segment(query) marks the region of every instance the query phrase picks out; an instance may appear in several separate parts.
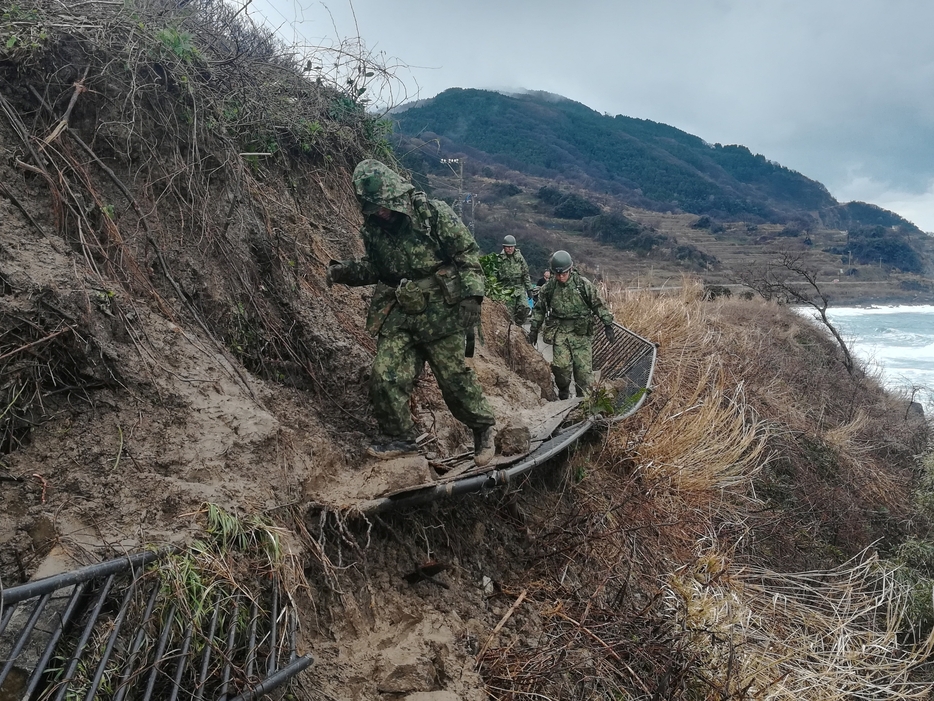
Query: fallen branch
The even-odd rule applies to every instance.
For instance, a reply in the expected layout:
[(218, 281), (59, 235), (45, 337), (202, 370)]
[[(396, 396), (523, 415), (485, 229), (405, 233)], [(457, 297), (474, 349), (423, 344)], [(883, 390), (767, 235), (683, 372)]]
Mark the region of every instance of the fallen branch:
[(70, 326), (66, 326), (66, 327), (45, 337), (8, 352), (0, 356), (0, 360), (3, 360), (27, 349), (47, 341), (69, 331), (75, 330)]
[(53, 141), (67, 128), (71, 113), (77, 101), (78, 96), (87, 90), (84, 84), (90, 68), (89, 64), (85, 69), (84, 73), (81, 79), (73, 84), (75, 89), (68, 106), (64, 114), (58, 123), (47, 137), (43, 141), (43, 146), (47, 146)]
[(516, 600), (503, 616), (494, 628), (486, 642), (475, 658), (478, 664), (489, 647), (494, 637), (498, 634), (505, 624), (521, 604), (527, 596), (528, 590), (524, 589)]
[[(108, 176), (121, 191), (139, 216), (146, 231), (151, 237), (152, 233), (147, 219), (140, 206), (128, 188), (118, 177), (96, 154), (76, 133), (70, 131), (70, 136), (87, 154)], [(51, 106), (47, 103), (40, 93), (30, 84), (28, 88), (46, 111), (54, 117), (54, 113)]]

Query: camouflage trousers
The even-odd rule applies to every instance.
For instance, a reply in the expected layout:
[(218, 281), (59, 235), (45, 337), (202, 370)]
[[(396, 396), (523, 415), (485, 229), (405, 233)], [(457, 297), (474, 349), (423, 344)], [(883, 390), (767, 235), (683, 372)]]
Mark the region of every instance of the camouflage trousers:
[(409, 408), (409, 400), (415, 380), (426, 361), (431, 367), (446, 403), (454, 417), (472, 429), (483, 428), (496, 424), (493, 412), (474, 373), (465, 363), (465, 335), (463, 331), (429, 342), (418, 342), (409, 331), (399, 329), (379, 336), (376, 354), (372, 368), (370, 394), (373, 411), (382, 432), (388, 436), (411, 436), (414, 432), (414, 425)]
[(553, 356), (551, 368), (557, 386), (560, 391), (569, 391), (571, 380), (575, 380), (577, 395), (581, 396), (590, 389), (593, 379), (593, 345), (591, 336), (558, 332), (553, 345)]
[(522, 290), (516, 292), (513, 296), (507, 299), (505, 303), (512, 319), (514, 324), (521, 326), (528, 320), (531, 310), (528, 304), (528, 298)]

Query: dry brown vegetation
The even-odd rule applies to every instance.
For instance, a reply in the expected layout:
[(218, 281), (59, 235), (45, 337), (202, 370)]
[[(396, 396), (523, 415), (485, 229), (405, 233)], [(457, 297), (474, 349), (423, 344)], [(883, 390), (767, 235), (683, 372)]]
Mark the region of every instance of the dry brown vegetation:
[[(294, 577), (304, 642), (317, 661), (296, 687), (298, 698), (404, 699), (399, 670), (409, 665), (424, 690), (447, 690), (471, 699), (591, 699), (913, 698), (922, 695), (929, 630), (910, 617), (931, 572), (901, 578), (887, 559), (907, 537), (922, 551), (931, 514), (912, 501), (928, 426), (869, 376), (846, 373), (831, 339), (789, 310), (763, 301), (703, 301), (703, 285), (686, 279), (673, 296), (610, 290), (617, 320), (661, 345), (654, 394), (636, 415), (596, 436), (515, 489), (366, 520), (341, 509), (304, 508), (353, 469), (371, 427), (364, 388), (373, 342), (362, 330), (363, 293), (324, 290), (323, 262), (359, 249), (349, 171), (357, 158), (381, 149), (378, 129), (341, 89), (304, 79), (263, 33), (244, 29), (223, 3), (208, 3), (74, 6), (46, 1), (5, 7), (0, 89), (4, 218), (0, 231), (0, 475), (0, 572), (5, 582), (25, 580), (52, 546), (88, 556), (192, 538), (194, 513), (212, 498), (236, 514), (264, 512), (305, 570)], [(488, 336), (496, 383), (517, 382), (529, 348), (509, 331)], [(414, 399), (421, 420), (450, 424), (434, 387), (426, 382)], [(443, 567), (433, 580), (417, 576), (429, 560)], [(485, 314), (498, 332), (505, 326), (494, 310)]]
[[(87, 2), (73, 8), (54, 1), (7, 4), (1, 28), (4, 60), (0, 96), (4, 139), (3, 195), (60, 256), (78, 255), (83, 274), (77, 300), (65, 300), (53, 284), (41, 300), (2, 308), (0, 402), (5, 408), (0, 440), (10, 450), (46, 410), (43, 399), (68, 390), (68, 396), (119, 382), (118, 372), (94, 339), (78, 330), (92, 312), (103, 311), (109, 340), (130, 341), (147, 356), (145, 332), (139, 321), (147, 307), (174, 323), (189, 319), (204, 337), (203, 353), (232, 352), (238, 363), (220, 360), (229, 375), (247, 387), (242, 367), (256, 376), (316, 393), (345, 418), (364, 415), (357, 364), (341, 362), (373, 344), (343, 305), (321, 305), (323, 264), (359, 245), (345, 234), (357, 226), (347, 173), (361, 157), (383, 147), (378, 120), (364, 113), (357, 90), (372, 81), (367, 55), (356, 56), (351, 82), (335, 87), (330, 75), (303, 68), (267, 29), (253, 26), (231, 6), (210, 0), (180, 4), (158, 0), (122, 7)], [(6, 292), (21, 292), (26, 279), (3, 281)], [(326, 307), (331, 322), (323, 326), (312, 320)], [(354, 60), (339, 51), (334, 66)], [(318, 67), (333, 55), (316, 54)], [(16, 350), (33, 342), (29, 355)]]
[(645, 294), (623, 295), (614, 306), (618, 319), (661, 343), (656, 389), (648, 406), (571, 461), (568, 491), (550, 516), (540, 515), (535, 540), (542, 549), (529, 578), (511, 585), (538, 606), (543, 631), (533, 646), (520, 636), (489, 652), (486, 666), (501, 699), (539, 693), (551, 698), (753, 699), (758, 698), (926, 698), (928, 686), (916, 675), (930, 651), (929, 631), (902, 644), (916, 625), (912, 588), (894, 575), (895, 566), (880, 560), (873, 547), (892, 553), (914, 511), (910, 491), (927, 430), (922, 420), (905, 418), (906, 401), (886, 394), (872, 377), (849, 377), (831, 340), (815, 327), (786, 309), (762, 302), (703, 303), (701, 285), (687, 281), (679, 297), (658, 298)]
[[(506, 494), (491, 493), (440, 506), (387, 515), (365, 524), (347, 524), (340, 539), (317, 527), (319, 554), (328, 553), (332, 590), (343, 592), (329, 615), (374, 605), (386, 574), (399, 577), (425, 560), (445, 563), (440, 586), (429, 582), (412, 587), (412, 597), (439, 602), (468, 622), (464, 638), (491, 697), (498, 699), (894, 699), (927, 698), (929, 682), (931, 572), (907, 571), (895, 551), (906, 536), (925, 537), (930, 516), (917, 509), (912, 496), (927, 435), (925, 421), (905, 413), (907, 399), (886, 394), (874, 378), (846, 372), (835, 344), (819, 327), (787, 309), (760, 301), (704, 302), (701, 284), (687, 279), (678, 298), (619, 292), (613, 308), (619, 320), (661, 343), (655, 391), (641, 412), (577, 449), (568, 459)], [(337, 560), (369, 573), (333, 570)]]

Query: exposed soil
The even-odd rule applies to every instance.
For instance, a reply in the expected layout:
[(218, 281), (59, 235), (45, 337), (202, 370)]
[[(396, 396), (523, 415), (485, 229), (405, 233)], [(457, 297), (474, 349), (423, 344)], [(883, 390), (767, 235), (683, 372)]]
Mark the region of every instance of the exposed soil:
[[(432, 478), (427, 459), (374, 466), (363, 454), (376, 429), (366, 394), (375, 342), (363, 329), (369, 289), (325, 286), (327, 261), (361, 254), (359, 209), (349, 184), (352, 167), (365, 156), (386, 156), (379, 128), (346, 93), (311, 80), (222, 2), (142, 0), (129, 6), (27, 0), (0, 27), (0, 380), (0, 584), (6, 588), (43, 573), (157, 545), (181, 545), (203, 535), (202, 506), (207, 501), (237, 515), (262, 513), (281, 528), (294, 563), (302, 649), (316, 659), (292, 689), (296, 699), (431, 700), (546, 697), (551, 698), (704, 698), (715, 675), (684, 641), (664, 579), (720, 540), (738, 562), (761, 534), (767, 565), (804, 564), (811, 568), (849, 557), (911, 521), (908, 506), (878, 510), (864, 496), (906, 504), (913, 462), (924, 437), (899, 404), (874, 389), (855, 394), (818, 331), (801, 331), (778, 307), (707, 305), (685, 283), (682, 298), (631, 302), (619, 320), (662, 344), (668, 354), (651, 401), (630, 424), (581, 444), (572, 466), (549, 464), (519, 485), (396, 513), (362, 516), (353, 509), (360, 500)], [(485, 303), (478, 356), (470, 361), (503, 427), (554, 397), (549, 367), (497, 303)], [(776, 465), (761, 478), (788, 512), (758, 507), (749, 526), (731, 516), (733, 466), (759, 455), (767, 421), (776, 423), (771, 453), (796, 440), (802, 459)], [(431, 453), (455, 456), (470, 444), (470, 433), (452, 418), (429, 371), (417, 383), (410, 407)], [(856, 468), (864, 464), (865, 446), (879, 446), (877, 463), (821, 491), (823, 475), (850, 465), (834, 452), (852, 448)], [(728, 682), (734, 659), (731, 637), (710, 634), (703, 628), (704, 646), (731, 645), (723, 669)], [(751, 457), (718, 434), (724, 425), (751, 439)], [(776, 418), (799, 396), (803, 399), (798, 423)], [(430, 561), (441, 569), (432, 579), (408, 576)], [(590, 263), (616, 261), (588, 246)], [(855, 403), (827, 410), (843, 394)]]
[[(316, 250), (351, 253), (360, 245), (354, 237), (333, 243), (294, 214), (300, 203), (268, 213), (277, 203), (260, 194), (228, 228), (224, 239), (195, 244), (170, 232), (179, 223), (169, 207), (149, 214), (160, 253), (148, 246), (139, 217), (128, 208), (115, 217), (126, 242), (123, 261), (72, 230), (56, 230), (52, 201), (43, 182), (3, 164), (0, 175), (12, 197), (0, 199), (0, 316), (3, 320), (0, 359), (6, 409), (16, 418), (6, 423), (0, 466), (0, 576), (5, 587), (27, 580), (54, 546), (59, 569), (154, 545), (181, 544), (200, 534), (199, 509), (206, 501), (238, 514), (265, 512), (282, 524), (302, 523), (308, 503), (316, 505), (307, 526), (318, 536), (356, 526), (342, 517), (357, 501), (432, 478), (426, 463), (420, 472), (408, 461), (380, 467), (377, 480), (361, 454), (376, 425), (368, 415), (366, 384), (373, 343), (362, 330), (367, 291), (325, 288)], [(370, 544), (352, 555), (365, 572), (336, 575), (299, 533), (289, 545), (323, 589), (307, 592), (303, 610), (304, 645), (317, 659), (302, 681), (308, 698), (373, 699), (485, 698), (473, 656), (502, 610), (488, 604), (479, 578), (452, 562), (445, 589), (435, 583), (408, 585), (400, 576), (430, 555), (423, 543), (408, 543), (390, 528), (359, 540)], [(519, 410), (539, 406), (552, 394), (550, 370), (498, 304), (484, 305), (484, 342), (471, 362), (502, 426)], [(412, 407), (420, 429), (434, 437), (429, 448), (441, 457), (466, 450), (470, 433), (451, 417), (429, 372), (419, 380)], [(330, 210), (352, 226), (357, 215), (346, 185), (348, 170), (335, 170), (319, 183), (330, 192)], [(271, 309), (279, 328), (289, 328), (293, 339), (266, 341), (306, 349), (305, 355), (281, 360), (260, 345), (269, 328), (256, 318)], [(98, 169), (95, 182), (107, 201), (118, 201), (120, 194)], [(43, 232), (30, 223), (12, 198), (24, 205)], [(262, 227), (255, 210), (264, 208), (270, 220)], [(205, 229), (224, 228), (208, 216)], [(355, 580), (359, 590), (342, 589)]]

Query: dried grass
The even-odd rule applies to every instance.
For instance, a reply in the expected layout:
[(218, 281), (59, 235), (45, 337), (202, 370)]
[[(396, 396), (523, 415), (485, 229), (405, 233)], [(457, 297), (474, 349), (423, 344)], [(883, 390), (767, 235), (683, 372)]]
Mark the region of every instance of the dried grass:
[(737, 382), (719, 351), (723, 347), (722, 336), (714, 331), (708, 313), (710, 306), (702, 303), (703, 286), (687, 280), (679, 296), (653, 298), (646, 293), (628, 296), (614, 305), (615, 314), (628, 325), (660, 343), (659, 359), (652, 401), (625, 429), (610, 435), (604, 459), (611, 461), (628, 457), (648, 482), (675, 490), (683, 500), (707, 501), (721, 490), (730, 489), (742, 491), (766, 460), (769, 429), (747, 398), (743, 380)]
[[(245, 372), (308, 391), (332, 407), (324, 416), (342, 429), (367, 426), (367, 403), (358, 370), (373, 343), (359, 325), (360, 293), (340, 293), (323, 305), (326, 260), (356, 253), (359, 212), (347, 175), (359, 160), (372, 154), (389, 160), (388, 122), (366, 111), (371, 99), (385, 103), (404, 98), (392, 65), (385, 65), (356, 39), (323, 46), (286, 46), (267, 28), (255, 25), (241, 9), (221, 0), (67, 3), (56, 0), (29, 0), (9, 6), (0, 25), (0, 131), (7, 137), (1, 175), (8, 184), (3, 191), (57, 251), (77, 251), (76, 273), (91, 301), (103, 290), (107, 327), (132, 340), (146, 365), (153, 357), (140, 322), (146, 305), (177, 324), (198, 326), (201, 341), (189, 336), (202, 352), (221, 355), (226, 373), (253, 392)], [(17, 387), (0, 379), (0, 403), (11, 406)], [(89, 304), (75, 329), (83, 335), (97, 311)], [(23, 291), (21, 281), (3, 281), (0, 290)], [(17, 398), (16, 408), (35, 395), (28, 391)]]
[(926, 665), (934, 643), (932, 635), (915, 645), (903, 645), (902, 636), (911, 623), (905, 617), (911, 602), (911, 589), (898, 581), (894, 571), (867, 554), (845, 566), (826, 571), (790, 574), (750, 567), (737, 567), (714, 549), (669, 576), (664, 591), (673, 627), (682, 632), (698, 666), (693, 673), (709, 688), (708, 699), (818, 699), (825, 701), (929, 698), (930, 683), (913, 678), (913, 674)]
[(906, 423), (905, 413), (871, 376), (849, 374), (834, 357), (834, 342), (784, 308), (759, 302), (702, 301), (703, 286), (687, 279), (678, 294), (658, 298), (647, 292), (609, 292), (617, 320), (660, 344), (654, 391), (643, 409), (572, 460), (567, 495), (541, 513), (536, 539), (542, 552), (514, 589), (528, 589), (527, 602), (538, 605), (544, 629), (537, 645), (510, 644), (487, 650), (482, 667), (494, 698), (773, 699), (908, 699), (928, 697), (925, 661), (932, 649), (932, 638), (917, 628), (909, 613), (919, 593), (866, 547), (896, 546), (911, 508), (909, 493), (915, 461), (908, 447), (922, 445), (927, 432), (923, 423)]

